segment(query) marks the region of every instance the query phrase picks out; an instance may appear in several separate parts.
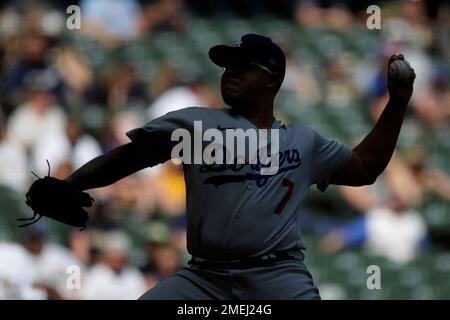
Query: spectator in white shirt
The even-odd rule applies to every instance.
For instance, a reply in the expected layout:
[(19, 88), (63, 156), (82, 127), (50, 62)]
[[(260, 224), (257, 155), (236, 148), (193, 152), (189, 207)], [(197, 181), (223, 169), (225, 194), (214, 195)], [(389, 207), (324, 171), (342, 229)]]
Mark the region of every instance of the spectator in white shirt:
[(33, 154), (35, 166), (38, 174), (42, 175), (46, 175), (48, 170), (46, 160), (48, 160), (52, 168), (57, 168), (64, 163), (68, 163), (73, 169), (77, 169), (90, 160), (102, 154), (101, 146), (94, 137), (83, 132), (82, 125), (78, 119), (72, 118), (67, 121), (64, 131), (49, 135), (44, 136), (37, 141)]
[(78, 268), (81, 274), (84, 269), (84, 265), (78, 260), (74, 256), (68, 249), (55, 243), (46, 243), (47, 231), (42, 223), (38, 223), (30, 226), (26, 229), (26, 235), (25, 246), (34, 271), (33, 286), (39, 288), (45, 291), (47, 295), (47, 299), (55, 300), (66, 299), (73, 299), (78, 297), (79, 288), (68, 285), (69, 277), (71, 276), (73, 268)]
[(25, 102), (16, 109), (11, 115), (8, 121), (7, 130), (9, 138), (18, 140), (22, 144), (29, 150), (34, 147), (39, 138), (48, 135), (52, 135), (61, 134), (64, 130), (66, 118), (65, 113), (61, 107), (55, 104), (55, 97), (51, 92), (50, 84), (46, 83), (44, 79), (40, 79), (36, 76), (37, 79), (30, 80), (27, 84), (27, 93)]
[(0, 115), (0, 185), (3, 185), (17, 192), (22, 192), (26, 190), (27, 184), (27, 157), (26, 152), (22, 145), (13, 140), (8, 138), (1, 114)]
[(140, 297), (147, 289), (144, 276), (137, 268), (133, 267), (127, 263), (127, 256), (131, 246), (130, 240), (124, 232), (118, 231), (109, 231), (104, 234), (100, 244), (100, 254), (99, 261), (91, 268), (83, 279), (83, 286), (81, 294), (82, 299), (91, 300), (134, 300)]

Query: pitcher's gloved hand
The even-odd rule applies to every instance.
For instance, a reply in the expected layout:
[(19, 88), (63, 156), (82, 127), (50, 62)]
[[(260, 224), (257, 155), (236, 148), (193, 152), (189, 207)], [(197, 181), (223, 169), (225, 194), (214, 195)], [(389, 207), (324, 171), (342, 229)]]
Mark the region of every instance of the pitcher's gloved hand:
[[(33, 210), (34, 214), (32, 218), (23, 218), (17, 220), (22, 221), (33, 220), (32, 222), (19, 226), (24, 227), (34, 223), (42, 217), (47, 217), (71, 226), (79, 227), (84, 229), (89, 218), (87, 213), (83, 207), (91, 207), (94, 200), (88, 193), (79, 190), (71, 183), (67, 181), (57, 179), (53, 177), (47, 176), (35, 181), (26, 194), (26, 204)], [(34, 220), (37, 214), (39, 219)]]

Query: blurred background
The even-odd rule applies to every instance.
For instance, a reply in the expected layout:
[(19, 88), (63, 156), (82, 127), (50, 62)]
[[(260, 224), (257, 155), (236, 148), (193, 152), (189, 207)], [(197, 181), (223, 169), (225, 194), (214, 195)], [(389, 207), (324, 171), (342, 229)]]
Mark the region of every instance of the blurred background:
[[(190, 258), (186, 248), (185, 192), (182, 169), (170, 163), (144, 170), (109, 187), (90, 191), (96, 203), (89, 211), (91, 219), (88, 229), (82, 232), (45, 219), (25, 229), (17, 229), (17, 218), (31, 216), (32, 212), (24, 203), (24, 194), (34, 179), (30, 169), (42, 176), (47, 174), (46, 158), (51, 163), (51, 175), (64, 178), (88, 160), (128, 141), (125, 132), (169, 111), (193, 105), (214, 108), (223, 107), (219, 89), (220, 69), (209, 61), (207, 51), (214, 44), (232, 44), (247, 32), (267, 34), (284, 49), (287, 55), (287, 75), (276, 102), (276, 116), (286, 122), (309, 125), (323, 135), (354, 147), (370, 130), (386, 103), (386, 64), (390, 54), (403, 52), (417, 74), (414, 93), (392, 162), (373, 186), (357, 188), (331, 186), (324, 195), (312, 188), (299, 215), (307, 248), (306, 262), (324, 299), (450, 299), (450, 6), (448, 1), (405, 1), (190, 0), (14, 0), (0, 3), (0, 299), (134, 299), (163, 279), (171, 275)], [(375, 3), (381, 8), (381, 30), (368, 30), (366, 8)], [(68, 5), (81, 7), (81, 29), (69, 30), (66, 25)], [(366, 285), (369, 265), (378, 265), (381, 271), (381, 290), (369, 290)], [(68, 265), (80, 266), (81, 282), (75, 281)]]

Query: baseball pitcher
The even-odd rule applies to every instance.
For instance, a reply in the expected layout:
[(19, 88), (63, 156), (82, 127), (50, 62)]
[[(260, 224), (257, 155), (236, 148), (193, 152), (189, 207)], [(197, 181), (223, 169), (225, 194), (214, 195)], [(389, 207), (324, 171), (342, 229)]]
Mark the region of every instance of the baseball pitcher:
[[(37, 214), (50, 217), (82, 228), (88, 220), (81, 207), (90, 205), (91, 201), (85, 190), (107, 186), (139, 170), (162, 163), (177, 156), (183, 164), (187, 194), (187, 246), (192, 259), (173, 276), (161, 282), (142, 296), (141, 299), (320, 299), (320, 295), (304, 263), (301, 223), (297, 214), (310, 185), (316, 185), (323, 192), (329, 184), (356, 186), (372, 184), (387, 165), (395, 148), (407, 105), (413, 91), (414, 71), (404, 59), (403, 55), (394, 55), (389, 59), (388, 89), (390, 98), (381, 116), (367, 136), (353, 149), (326, 138), (305, 125), (287, 125), (274, 118), (274, 100), (284, 78), (286, 65), (284, 53), (269, 37), (248, 33), (232, 46), (218, 45), (210, 48), (209, 58), (224, 70), (221, 80), (221, 94), (228, 107), (221, 109), (193, 107), (171, 112), (127, 133), (130, 142), (92, 160), (77, 170), (63, 181), (38, 180), (27, 196), (27, 201)], [(57, 211), (45, 198), (48, 190), (68, 190), (73, 208), (69, 213), (80, 217), (57, 217)], [(239, 154), (239, 143), (232, 143), (243, 131), (246, 135)], [(250, 137), (253, 131), (257, 136), (255, 152)], [(68, 204), (62, 200), (60, 206)]]

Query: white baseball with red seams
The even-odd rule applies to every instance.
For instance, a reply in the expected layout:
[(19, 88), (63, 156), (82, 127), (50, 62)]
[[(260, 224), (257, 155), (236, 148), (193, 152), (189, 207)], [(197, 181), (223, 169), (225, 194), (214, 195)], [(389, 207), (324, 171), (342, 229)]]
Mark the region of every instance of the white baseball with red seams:
[(389, 66), (389, 78), (395, 80), (401, 80), (406, 79), (412, 76), (414, 72), (414, 70), (412, 69), (410, 64), (405, 60), (394, 60)]

